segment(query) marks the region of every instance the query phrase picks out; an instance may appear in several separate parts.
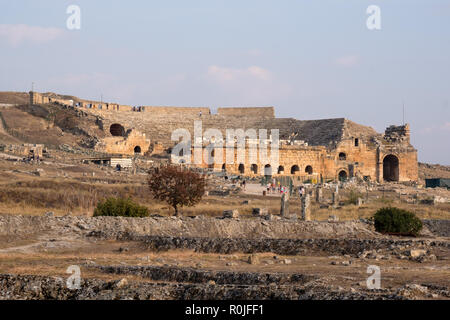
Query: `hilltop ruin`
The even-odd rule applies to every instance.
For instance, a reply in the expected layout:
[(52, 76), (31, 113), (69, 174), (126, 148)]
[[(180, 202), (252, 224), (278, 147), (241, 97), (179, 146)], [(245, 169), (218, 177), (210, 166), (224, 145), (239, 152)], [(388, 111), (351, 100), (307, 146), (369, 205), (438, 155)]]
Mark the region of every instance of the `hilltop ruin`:
[(410, 143), (410, 128), (408, 124), (388, 127), (383, 135), (370, 128), (343, 118), (312, 120), (299, 120), (292, 118), (275, 118), (274, 107), (244, 108), (219, 108), (214, 115), (208, 107), (181, 107), (131, 106), (114, 103), (83, 100), (75, 97), (30, 92), (30, 105), (51, 103), (75, 109), (96, 117), (98, 127), (104, 132), (104, 136), (98, 138), (95, 150), (112, 154), (132, 155), (139, 154), (160, 154), (169, 150), (176, 144), (171, 140), (171, 133), (177, 128), (187, 128), (192, 134), (194, 121), (202, 120), (203, 129), (216, 128), (225, 133), (225, 129), (279, 129), (280, 138), (279, 155), (279, 166), (275, 168), (258, 160), (253, 163), (248, 163), (248, 156), (243, 163), (226, 164), (220, 159), (212, 165), (203, 163), (199, 166), (217, 171), (225, 170), (230, 173), (252, 176), (267, 174), (272, 175), (291, 175), (317, 182), (355, 177), (366, 180), (381, 182), (386, 181), (418, 181), (417, 151)]

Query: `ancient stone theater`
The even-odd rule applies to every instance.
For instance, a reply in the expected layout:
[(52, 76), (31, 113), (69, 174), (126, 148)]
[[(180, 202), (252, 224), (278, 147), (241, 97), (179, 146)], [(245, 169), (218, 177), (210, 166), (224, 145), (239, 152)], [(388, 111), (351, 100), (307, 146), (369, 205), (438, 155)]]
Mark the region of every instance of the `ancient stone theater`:
[(312, 120), (299, 120), (292, 118), (277, 118), (273, 107), (235, 108), (220, 108), (214, 113), (208, 107), (179, 107), (131, 106), (112, 103), (85, 100), (74, 97), (52, 96), (30, 92), (30, 104), (51, 103), (74, 109), (83, 114), (96, 117), (96, 124), (104, 133), (93, 148), (97, 151), (112, 154), (146, 156), (167, 154), (178, 142), (171, 139), (173, 131), (184, 127), (194, 138), (194, 121), (201, 121), (203, 130), (214, 128), (220, 131), (226, 137), (226, 129), (256, 129), (279, 130), (279, 160), (276, 167), (257, 158), (250, 161), (248, 156), (242, 161), (225, 162), (225, 151), (223, 157), (210, 164), (203, 162), (197, 166), (244, 176), (271, 175), (296, 176), (300, 179), (315, 182), (322, 182), (347, 179), (354, 177), (362, 180), (382, 182), (389, 181), (418, 181), (417, 151), (410, 143), (410, 128), (408, 124), (388, 127), (383, 134), (376, 132), (373, 128), (361, 125), (344, 118)]

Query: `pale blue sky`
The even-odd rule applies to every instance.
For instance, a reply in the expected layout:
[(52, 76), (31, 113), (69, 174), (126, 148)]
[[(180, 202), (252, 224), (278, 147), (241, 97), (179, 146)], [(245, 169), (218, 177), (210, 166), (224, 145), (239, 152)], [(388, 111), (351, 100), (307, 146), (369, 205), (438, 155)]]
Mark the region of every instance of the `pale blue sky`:
[[(373, 127), (381, 133), (389, 124), (402, 124), (402, 102), (406, 108), (405, 120), (411, 124), (413, 145), (419, 150), (419, 160), (450, 165), (450, 0), (388, 0), (384, 1), (346, 0), (315, 1), (311, 0), (273, 1), (255, 0), (151, 1), (85, 0), (81, 1), (41, 0), (0, 0), (0, 90), (28, 91), (33, 80), (37, 90), (71, 94), (90, 99), (101, 99), (135, 105), (171, 105), (194, 106), (275, 106), (277, 116), (304, 119), (343, 117)], [(81, 7), (81, 30), (70, 31), (66, 27), (66, 9), (71, 3)], [(381, 8), (381, 30), (371, 31), (366, 28), (367, 7), (374, 4)]]

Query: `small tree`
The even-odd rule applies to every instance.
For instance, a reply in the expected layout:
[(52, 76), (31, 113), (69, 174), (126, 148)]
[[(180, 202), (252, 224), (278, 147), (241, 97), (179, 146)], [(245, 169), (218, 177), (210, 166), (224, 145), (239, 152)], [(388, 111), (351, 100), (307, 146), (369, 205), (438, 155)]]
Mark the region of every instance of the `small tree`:
[(206, 183), (205, 177), (203, 175), (191, 170), (171, 165), (167, 165), (159, 168), (154, 168), (149, 171), (148, 185), (151, 193), (154, 198), (166, 202), (175, 209), (175, 215), (178, 215), (178, 207), (188, 206), (192, 206), (198, 203), (201, 199), (205, 191)]

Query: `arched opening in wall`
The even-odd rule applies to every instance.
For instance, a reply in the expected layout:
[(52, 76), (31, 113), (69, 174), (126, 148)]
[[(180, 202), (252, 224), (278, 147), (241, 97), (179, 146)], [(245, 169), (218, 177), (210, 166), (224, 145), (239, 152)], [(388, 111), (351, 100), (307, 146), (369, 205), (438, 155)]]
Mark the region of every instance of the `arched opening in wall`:
[(343, 181), (347, 180), (347, 178), (348, 176), (346, 171), (345, 170), (341, 170), (338, 174), (339, 181)]
[(265, 165), (264, 170), (264, 175), (267, 176), (272, 176), (272, 169), (270, 164), (266, 164), (268, 165)]
[(291, 174), (295, 175), (296, 174), (300, 171), (299, 168), (299, 166), (297, 165), (293, 165), (291, 168)]
[(226, 166), (224, 163), (222, 166), (222, 172), (225, 172), (226, 170)]
[(399, 181), (399, 159), (394, 155), (388, 155), (384, 158), (383, 163), (383, 177), (384, 181)]
[(118, 136), (123, 137), (125, 134), (125, 130), (123, 126), (119, 124), (115, 123), (110, 126), (110, 132), (112, 136)]
[(134, 151), (135, 154), (141, 154), (141, 147), (139, 146), (135, 146)]
[(283, 174), (284, 172), (284, 167), (283, 166), (279, 166), (278, 169), (278, 174)]
[(255, 164), (253, 164), (252, 163), (251, 168), (252, 173), (257, 174), (258, 172), (258, 166)]
[(313, 169), (312, 166), (308, 165), (307, 167), (306, 165), (305, 172), (306, 173), (311, 175), (313, 173)]
[(238, 167), (238, 170), (240, 174), (244, 174), (245, 170), (245, 168), (244, 164), (240, 163)]
[(346, 160), (346, 154), (344, 152), (340, 152), (342, 153), (339, 153), (339, 160)]

